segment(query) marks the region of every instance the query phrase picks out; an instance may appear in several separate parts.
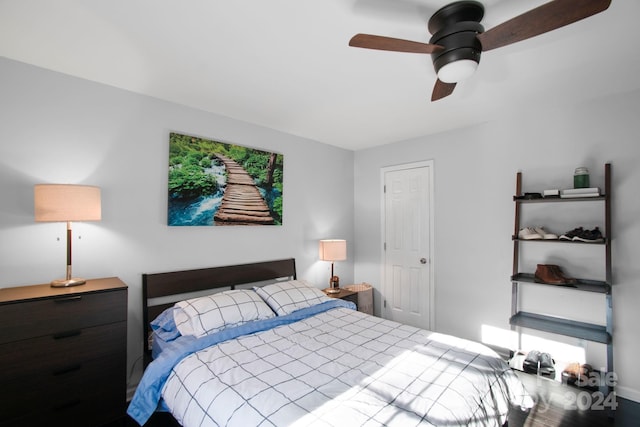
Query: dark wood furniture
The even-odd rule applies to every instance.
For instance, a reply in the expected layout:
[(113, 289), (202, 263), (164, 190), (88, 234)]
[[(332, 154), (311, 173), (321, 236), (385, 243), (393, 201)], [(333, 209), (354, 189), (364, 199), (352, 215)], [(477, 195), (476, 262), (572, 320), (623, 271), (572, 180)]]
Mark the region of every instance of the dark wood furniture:
[(353, 302), (356, 306), (357, 309), (358, 297), (357, 292), (349, 290), (345, 288), (340, 288), (340, 293), (327, 293), (330, 288), (326, 288), (322, 290), (327, 296), (333, 298), (337, 298)]
[[(597, 197), (567, 198), (546, 198), (530, 199), (522, 198), (522, 176), (519, 171), (516, 176), (515, 214), (513, 242), (512, 301), (510, 324), (514, 327), (525, 327), (552, 333), (559, 334), (605, 344), (607, 348), (607, 372), (613, 372), (613, 315), (612, 292), (611, 242), (613, 234), (611, 223), (611, 199), (612, 195), (611, 180), (611, 164), (607, 163), (604, 170), (604, 194)], [(520, 271), (520, 244), (535, 242), (530, 244), (548, 244), (551, 249), (555, 245), (598, 245), (604, 247), (604, 261), (605, 281), (579, 278), (575, 284), (562, 286), (562, 289), (571, 289), (576, 291), (603, 294), (605, 303), (606, 321), (605, 325), (584, 322), (543, 314), (522, 311), (518, 309), (519, 287), (524, 283), (537, 286), (558, 287), (537, 282), (533, 273)], [(518, 233), (521, 227), (521, 210), (524, 206), (540, 203), (547, 204), (551, 207), (560, 203), (601, 203), (603, 207), (604, 231), (603, 229), (604, 240), (600, 243), (587, 243), (559, 240), (522, 240), (518, 238)], [(552, 216), (553, 212), (548, 213)]]
[(144, 362), (145, 367), (152, 361), (151, 348), (149, 340), (151, 330), (149, 326), (150, 322), (167, 308), (171, 307), (178, 301), (186, 299), (190, 293), (224, 289), (238, 289), (250, 287), (261, 282), (272, 281), (279, 279), (296, 279), (295, 259), (290, 258), (280, 260), (200, 269), (169, 272), (142, 275), (143, 293), (143, 333), (145, 343)]
[(0, 289), (0, 399), (1, 403), (0, 426), (35, 426), (54, 425), (77, 426), (99, 426), (122, 418), (126, 408), (127, 287), (119, 278), (88, 279), (85, 285), (69, 288), (53, 288), (48, 284), (7, 288)]

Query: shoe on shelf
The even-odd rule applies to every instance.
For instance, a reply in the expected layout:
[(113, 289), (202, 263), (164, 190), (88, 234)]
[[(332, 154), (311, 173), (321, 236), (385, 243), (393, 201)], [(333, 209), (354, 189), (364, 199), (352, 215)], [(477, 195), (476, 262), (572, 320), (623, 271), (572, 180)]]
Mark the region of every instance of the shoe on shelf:
[(583, 230), (575, 235), (572, 239), (574, 241), (578, 241), (588, 243), (596, 243), (603, 242), (604, 239), (598, 227), (596, 227), (592, 230)]
[(567, 365), (563, 371), (561, 375), (563, 382), (572, 385), (577, 381), (581, 374), (581, 367), (579, 362), (572, 362)]
[(534, 228), (535, 232), (540, 235), (542, 239), (549, 240), (554, 240), (559, 239), (557, 235), (548, 231), (542, 226), (538, 226)]
[(580, 366), (580, 374), (575, 384), (580, 387), (593, 387), (593, 384), (591, 382), (593, 369), (592, 365), (586, 363), (581, 365)]
[(539, 366), (541, 353), (537, 350), (529, 351), (523, 363), (523, 370), (528, 373), (532, 373), (537, 374)]
[(556, 377), (555, 376), (555, 362), (549, 353), (541, 353), (539, 357), (540, 367), (539, 371), (540, 375), (552, 378)]
[(532, 350), (527, 355), (523, 363), (523, 370), (528, 373), (533, 373), (552, 378), (555, 377), (555, 362), (549, 353), (543, 353), (536, 350)]
[(584, 232), (583, 227), (578, 227), (563, 234), (558, 238), (561, 240), (569, 240), (569, 241), (573, 240), (575, 236), (579, 234)]
[(535, 272), (534, 277), (535, 281), (547, 284), (552, 284), (563, 285), (568, 284), (567, 279), (562, 275), (558, 273), (558, 269), (554, 268), (558, 266), (543, 264), (538, 264)]
[(524, 240), (528, 240), (541, 239), (543, 238), (534, 228), (530, 227), (526, 227), (519, 230), (518, 234), (518, 238)]
[(593, 368), (588, 364), (582, 364), (582, 365), (578, 362), (573, 362), (568, 364), (562, 372), (561, 377), (562, 381), (566, 383), (571, 385), (575, 385), (581, 387), (588, 385), (591, 373)]
[(563, 280), (564, 280), (565, 284), (576, 284), (578, 281), (574, 278), (568, 277), (564, 275), (564, 273), (561, 268), (557, 265), (546, 265), (554, 271), (555, 275), (559, 277)]

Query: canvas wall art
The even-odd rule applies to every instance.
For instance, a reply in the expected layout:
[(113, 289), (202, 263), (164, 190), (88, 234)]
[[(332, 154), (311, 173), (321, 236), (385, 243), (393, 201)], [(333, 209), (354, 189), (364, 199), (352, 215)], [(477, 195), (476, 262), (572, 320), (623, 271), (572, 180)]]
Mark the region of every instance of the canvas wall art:
[(283, 169), (283, 155), (228, 143), (176, 133), (169, 133), (168, 226), (270, 225), (282, 225)]

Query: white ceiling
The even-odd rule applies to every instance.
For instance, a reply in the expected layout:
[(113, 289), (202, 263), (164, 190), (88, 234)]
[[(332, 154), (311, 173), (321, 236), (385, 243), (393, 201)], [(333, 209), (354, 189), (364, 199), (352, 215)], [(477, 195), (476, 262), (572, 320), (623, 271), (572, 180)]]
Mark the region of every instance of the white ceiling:
[[(348, 40), (360, 32), (428, 42), (430, 35), (425, 27), (430, 16), (450, 0), (0, 0), (0, 56), (189, 106), (351, 150), (390, 143), (492, 120), (500, 115), (527, 112), (560, 104), (580, 101), (640, 88), (637, 20), (640, 15), (640, 0), (614, 0), (607, 11), (569, 26), (511, 46), (484, 53), (477, 74), (459, 84), (453, 95), (435, 103), (429, 102), (435, 76), (429, 55), (377, 51), (348, 47)], [(545, 2), (541, 0), (483, 0), (486, 10), (482, 23), (487, 29)]]

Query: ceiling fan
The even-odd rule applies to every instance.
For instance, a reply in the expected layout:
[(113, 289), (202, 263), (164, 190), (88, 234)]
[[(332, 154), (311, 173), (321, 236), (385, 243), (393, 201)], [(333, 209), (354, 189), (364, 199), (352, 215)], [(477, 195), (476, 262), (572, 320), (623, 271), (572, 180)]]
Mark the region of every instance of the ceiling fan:
[(457, 83), (472, 75), (476, 70), (480, 60), (481, 52), (498, 48), (537, 36), (602, 12), (609, 7), (611, 0), (554, 0), (528, 11), (486, 31), (480, 23), (484, 15), (484, 6), (476, 1), (457, 1), (441, 8), (428, 20), (428, 28), (432, 36), (428, 43), (419, 42), (369, 34), (357, 34), (349, 41), (349, 46), (389, 51), (430, 54), (438, 77), (433, 90), (431, 100), (435, 101), (450, 95), (453, 91)]

